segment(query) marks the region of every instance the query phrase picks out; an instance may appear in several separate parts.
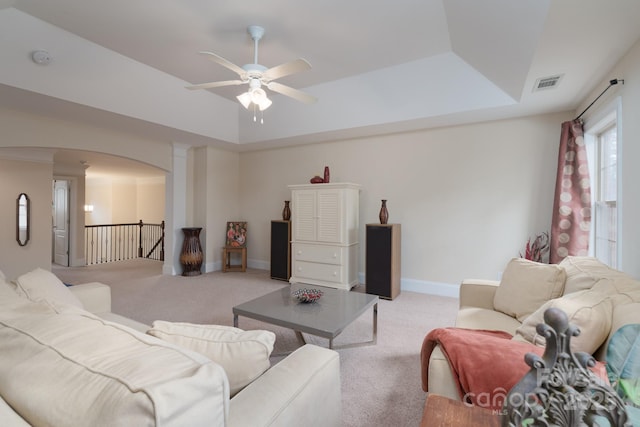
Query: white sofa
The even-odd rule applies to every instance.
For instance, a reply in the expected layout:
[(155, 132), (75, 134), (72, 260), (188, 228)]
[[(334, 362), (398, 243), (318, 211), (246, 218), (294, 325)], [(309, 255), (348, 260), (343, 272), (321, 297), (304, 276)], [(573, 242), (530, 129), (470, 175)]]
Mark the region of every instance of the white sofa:
[[(514, 340), (525, 341), (544, 347), (545, 340), (535, 332), (536, 325), (543, 322), (543, 312), (550, 307), (558, 307), (567, 313), (570, 323), (581, 328), (581, 334), (571, 340), (572, 351), (584, 351), (591, 354), (598, 360), (604, 361), (608, 342), (613, 334), (623, 325), (640, 323), (640, 282), (621, 272), (610, 268), (592, 257), (567, 257), (558, 265), (540, 264), (520, 259), (513, 259), (507, 266), (500, 281), (472, 279), (463, 280), (460, 289), (459, 309), (455, 326), (461, 328), (508, 332)], [(440, 346), (436, 345), (427, 360), (422, 360), (423, 390), (460, 401), (461, 397), (454, 372)]]
[[(16, 283), (8, 283), (0, 272), (0, 420), (1, 426), (232, 426), (337, 426), (341, 424), (341, 393), (339, 356), (335, 351), (311, 345), (303, 346), (267, 370), (231, 397), (230, 380), (221, 365), (200, 353), (145, 333), (150, 327), (111, 312), (110, 288), (104, 284), (92, 283), (68, 287), (40, 287), (40, 278), (47, 275), (42, 269), (35, 276), (35, 286), (26, 291)], [(273, 342), (266, 331), (260, 338), (255, 331), (245, 331), (252, 336), (240, 345), (269, 357)], [(237, 360), (238, 351), (222, 342), (223, 350)], [(244, 334), (236, 328), (223, 327), (225, 336)]]

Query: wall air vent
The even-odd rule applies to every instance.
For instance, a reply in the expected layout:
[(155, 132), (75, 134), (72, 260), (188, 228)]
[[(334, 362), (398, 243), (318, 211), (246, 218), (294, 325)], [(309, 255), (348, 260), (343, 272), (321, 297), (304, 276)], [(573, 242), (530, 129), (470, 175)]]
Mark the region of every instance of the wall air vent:
[(563, 75), (555, 75), (547, 77), (543, 78), (540, 78), (536, 80), (533, 90), (534, 92), (544, 90), (555, 88), (559, 83)]

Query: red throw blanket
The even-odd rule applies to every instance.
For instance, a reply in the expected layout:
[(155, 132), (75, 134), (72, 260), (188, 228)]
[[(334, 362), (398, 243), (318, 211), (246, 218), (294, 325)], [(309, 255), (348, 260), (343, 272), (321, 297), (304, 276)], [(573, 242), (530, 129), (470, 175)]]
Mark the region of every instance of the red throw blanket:
[(422, 378), (422, 386), (424, 391), (428, 391), (428, 368), (430, 355), (436, 344), (440, 344), (442, 350), (448, 360), (456, 380), (461, 400), (479, 406), (492, 409), (500, 409), (509, 390), (531, 369), (524, 361), (525, 353), (532, 352), (542, 356), (545, 349), (528, 343), (511, 340), (512, 336), (506, 332), (498, 331), (464, 329), (459, 328), (439, 328), (431, 331), (424, 340), (421, 352)]
[[(525, 354), (530, 352), (541, 356), (545, 349), (529, 343), (511, 340), (511, 334), (500, 331), (451, 328), (434, 329), (425, 337), (421, 351), (422, 387), (424, 391), (428, 391), (428, 368), (430, 356), (435, 345), (439, 344), (452, 369), (454, 377), (457, 381), (458, 390), (461, 400), (478, 406), (495, 410), (501, 409), (508, 392), (531, 369), (524, 361)], [(592, 371), (601, 378), (608, 382), (605, 364), (599, 361)]]

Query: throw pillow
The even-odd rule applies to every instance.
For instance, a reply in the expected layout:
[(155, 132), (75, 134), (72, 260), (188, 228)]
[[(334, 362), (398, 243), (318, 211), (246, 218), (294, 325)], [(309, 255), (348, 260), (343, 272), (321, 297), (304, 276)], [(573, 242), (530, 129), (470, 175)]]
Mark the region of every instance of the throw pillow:
[(80, 300), (67, 288), (62, 281), (49, 271), (37, 267), (36, 269), (17, 278), (15, 282), (16, 286), (16, 292), (20, 295), (34, 301), (44, 300), (49, 301), (55, 301), (75, 306), (82, 309), (83, 306)]
[(269, 331), (257, 330), (246, 331), (232, 327), (217, 325), (205, 325), (186, 323), (175, 323), (164, 321), (154, 321), (152, 327), (147, 333), (171, 343), (200, 353), (222, 366), (226, 373), (229, 381), (231, 397), (237, 393), (257, 378), (270, 367), (270, 357), (275, 341), (275, 334)]
[(559, 308), (566, 313), (570, 324), (577, 326), (580, 330), (580, 335), (571, 337), (571, 348), (573, 352), (581, 351), (592, 354), (604, 343), (610, 333), (612, 321), (612, 304), (609, 293), (589, 289), (568, 294), (556, 299), (548, 301), (535, 312), (525, 319), (521, 327), (516, 330), (516, 336), (521, 336), (525, 340), (539, 346), (545, 346), (545, 338), (537, 333), (536, 326), (544, 321), (544, 312), (551, 307)]
[(559, 265), (565, 269), (567, 275), (564, 292), (566, 294), (592, 288), (594, 284), (598, 282), (601, 278), (610, 278), (618, 276), (626, 276), (625, 274), (610, 267), (593, 257), (581, 256), (568, 256), (561, 261)]
[(494, 309), (517, 319), (521, 322), (546, 302), (562, 295), (566, 275), (563, 268), (557, 265), (540, 263), (520, 258), (514, 258), (508, 264), (503, 273), (501, 281), (494, 295)]

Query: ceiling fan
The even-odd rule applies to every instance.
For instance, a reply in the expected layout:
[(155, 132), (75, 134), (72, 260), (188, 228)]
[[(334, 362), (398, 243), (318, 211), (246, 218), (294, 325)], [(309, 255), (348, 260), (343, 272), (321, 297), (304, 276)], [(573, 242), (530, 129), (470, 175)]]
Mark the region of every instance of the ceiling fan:
[(226, 86), (248, 84), (249, 90), (236, 98), (247, 110), (252, 106), (262, 111), (268, 108), (273, 102), (269, 99), (263, 87), (308, 104), (318, 101), (315, 97), (301, 91), (277, 82), (275, 80), (289, 75), (310, 69), (311, 65), (304, 59), (300, 58), (271, 68), (267, 68), (258, 63), (258, 44), (265, 31), (263, 27), (252, 25), (247, 30), (254, 42), (254, 63), (239, 66), (214, 53), (205, 51), (200, 52), (213, 61), (233, 71), (239, 75), (240, 79), (213, 82), (193, 85), (185, 87), (192, 90), (201, 89), (208, 89)]

